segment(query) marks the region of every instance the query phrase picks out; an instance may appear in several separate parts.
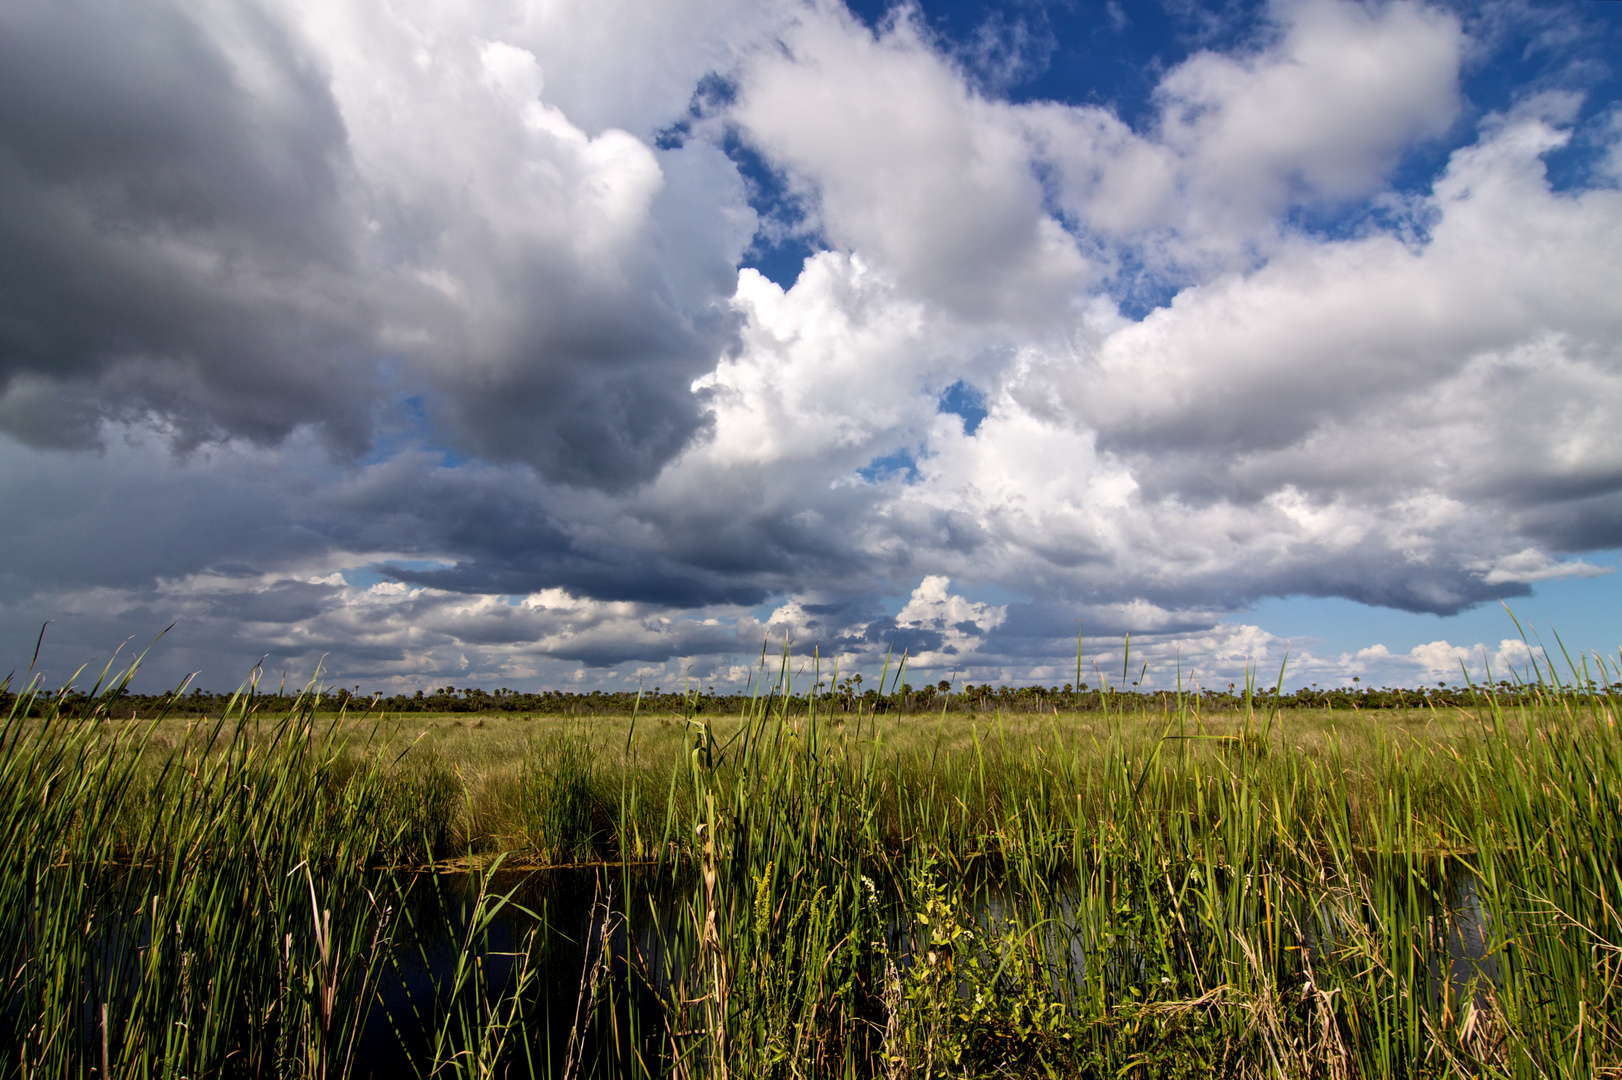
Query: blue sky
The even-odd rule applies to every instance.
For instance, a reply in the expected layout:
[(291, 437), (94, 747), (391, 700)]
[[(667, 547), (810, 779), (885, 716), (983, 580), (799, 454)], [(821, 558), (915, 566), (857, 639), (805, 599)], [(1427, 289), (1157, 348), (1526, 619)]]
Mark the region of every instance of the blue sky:
[[(1352, 653), (1376, 641), (1400, 654), (1437, 640), (1486, 643), (1496, 648), (1503, 640), (1519, 638), (1518, 621), (1534, 645), (1541, 642), (1558, 658), (1558, 642), (1615, 660), (1622, 648), (1616, 612), (1622, 607), (1622, 576), (1614, 572), (1600, 577), (1557, 580), (1538, 584), (1530, 596), (1514, 598), (1501, 604), (1488, 603), (1448, 617), (1360, 604), (1339, 598), (1291, 597), (1266, 599), (1251, 608), (1244, 617), (1305, 649), (1331, 654)], [(1590, 557), (1590, 562), (1615, 571), (1618, 563), (1616, 551)], [(1482, 677), (1482, 668), (1472, 666), (1472, 675)]]
[(931, 679), (1067, 682), (1078, 626), (1103, 669), (1129, 632), (1154, 681), (1182, 667), (1215, 682), (1290, 654), (1296, 683), (1438, 681), (1466, 662), (1525, 662), (1502, 604), (1575, 647), (1613, 653), (1622, 643), (1622, 294), (1622, 5), (1542, 2), (884, 3), (805, 0), (381, 5), (363, 0), (277, 0), (225, 5), (19, 2), (0, 10), (0, 497), (0, 639), (24, 659), (45, 621), (47, 678), (176, 624), (153, 652), (148, 681), (233, 686), (253, 664), (377, 689), (739, 683), (765, 638), (872, 668), (894, 647)]

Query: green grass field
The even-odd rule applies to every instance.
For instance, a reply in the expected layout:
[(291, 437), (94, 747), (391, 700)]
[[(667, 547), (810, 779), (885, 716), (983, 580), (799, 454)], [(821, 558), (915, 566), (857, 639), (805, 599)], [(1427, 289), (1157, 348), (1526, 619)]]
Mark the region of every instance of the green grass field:
[[(1622, 745), (1609, 692), (1553, 682), (1459, 707), (1408, 709), (1209, 708), (1202, 700), (1115, 696), (1098, 711), (828, 711), (768, 687), (729, 715), (661, 710), (584, 718), (430, 713), (320, 715), (313, 700), (242, 699), (216, 718), (116, 719), (118, 680), (72, 717), (20, 695), (0, 739), (0, 810), (12, 840), (0, 885), (0, 1043), (15, 1048), (6, 1075), (367, 1076), (378, 1029), (396, 1032), (416, 1073), (443, 1076), (1593, 1076), (1621, 1068)], [(586, 868), (604, 890), (590, 906), (546, 899), (558, 867)], [(430, 903), (457, 874), (466, 884), (456, 904)]]
[[(1419, 810), (1433, 831), (1465, 757), (1477, 753), (1493, 722), (1491, 707), (1358, 710), (1281, 709), (1274, 712), (1150, 710), (1130, 701), (1123, 710), (1047, 713), (959, 712), (870, 715), (824, 714), (817, 724), (821, 749), (851, 764), (872, 762), (884, 779), (878, 794), (893, 843), (901, 839), (897, 799), (921, 786), (950, 794), (956, 804), (983, 817), (1029, 795), (1046, 777), (1102, 774), (1110, 762), (1125, 758), (1141, 764), (1153, 756), (1156, 775), (1245, 767), (1252, 782), (1269, 787), (1320, 775), (1334, 762), (1340, 788), (1359, 806), (1377, 797), (1398, 775), (1420, 784)], [(432, 775), (458, 792), (449, 830), (459, 851), (510, 854), (509, 863), (537, 856), (534, 793), (575, 764), (584, 769), (603, 800), (614, 804), (627, 782), (642, 795), (665, 790), (690, 753), (697, 720), (672, 711), (588, 717), (374, 712), (315, 718), (310, 722), (344, 759), (397, 761), (400, 776)], [(145, 755), (149, 768), (212, 741), (261, 731), (280, 715), (228, 722), (218, 731), (207, 717), (103, 725), (104, 743), (138, 730), (147, 735)], [(746, 703), (741, 714), (703, 716), (703, 729), (718, 746), (734, 741), (751, 721)], [(791, 730), (804, 728), (811, 716), (803, 707), (789, 709), (784, 720)], [(1437, 805), (1427, 804), (1425, 792), (1437, 792)]]

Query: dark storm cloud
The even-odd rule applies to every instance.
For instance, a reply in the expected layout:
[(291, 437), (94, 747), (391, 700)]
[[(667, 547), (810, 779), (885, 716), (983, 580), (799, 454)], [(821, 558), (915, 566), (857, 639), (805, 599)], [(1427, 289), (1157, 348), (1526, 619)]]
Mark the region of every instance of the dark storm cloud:
[(350, 549), (395, 550), (456, 559), (454, 566), (431, 569), (407, 568), (385, 561), (377, 569), (397, 581), (468, 594), (521, 595), (548, 588), (564, 588), (579, 596), (612, 601), (626, 600), (677, 608), (760, 603), (777, 580), (754, 567), (719, 559), (692, 536), (693, 546), (709, 560), (686, 559), (676, 536), (653, 528), (621, 506), (587, 500), (553, 489), (527, 470), (513, 467), (444, 467), (431, 455), (403, 455), (353, 475), (349, 480), (322, 493), (308, 520), (326, 536)]
[(296, 581), (280, 581), (250, 592), (240, 591), (200, 598), (193, 613), (192, 618), (284, 625), (296, 624), (312, 620), (330, 610), (339, 598), (339, 588), (333, 585)]
[(1079, 637), (1089, 652), (1097, 640), (1119, 638), (1127, 634), (1177, 635), (1208, 631), (1216, 621), (1209, 611), (1149, 609), (1134, 611), (1128, 607), (1046, 600), (1012, 602), (1006, 606), (1004, 620), (986, 632), (982, 652), (992, 656), (1015, 658), (1026, 656), (1074, 657)]
[[(479, 142), (476, 124), (436, 134), (427, 108), (420, 129), (379, 128), (370, 102), (348, 103), (363, 123), (359, 145), (333, 90), (333, 61), (266, 7), (23, 1), (0, 10), (0, 427), (33, 446), (93, 446), (104, 420), (155, 423), (179, 449), (239, 436), (270, 445), (309, 424), (343, 454), (359, 454), (374, 434), (379, 364), (428, 395), (426, 413), (442, 440), (471, 456), (529, 465), (564, 483), (621, 490), (647, 480), (710, 423), (691, 385), (729, 345), (734, 329), (722, 306), (750, 225), (714, 200), (716, 187), (739, 182), (722, 155), (701, 146), (656, 156), (622, 133), (588, 142), (580, 132), (523, 147), (522, 101), (478, 85), (478, 55), (442, 56), (445, 79), (474, 78), (467, 107), (484, 111), (483, 128), (513, 131), (513, 143)], [(377, 81), (396, 80), (387, 108), (409, 114), (423, 104), (400, 96), (435, 91), (435, 84), (403, 85), (389, 64), (413, 64), (379, 39)], [(482, 172), (513, 188), (509, 207), (456, 196)], [(400, 162), (400, 139), (438, 146), (421, 171)], [(524, 220), (526, 200), (559, 220), (546, 227)], [(566, 232), (569, 222), (602, 235), (590, 244)]]
[(737, 319), (723, 304), (736, 285), (734, 231), (706, 200), (738, 182), (724, 158), (697, 147), (657, 156), (661, 187), (640, 235), (605, 252), (576, 253), (560, 238), (544, 238), (491, 269), (488, 252), (466, 250), (467, 242), (484, 242), (485, 223), (444, 220), (439, 245), (421, 255), (423, 265), (446, 264), (481, 292), (473, 312), (446, 306), (426, 321), (435, 345), (416, 350), (420, 374), (438, 390), (429, 407), (458, 445), (488, 461), (528, 463), (553, 481), (623, 492), (656, 476), (675, 455), (709, 430), (713, 420), (691, 383), (736, 346)]
[(1617, 537), (1622, 537), (1622, 498), (1613, 493), (1584, 499), (1564, 501), (1553, 505), (1528, 508), (1523, 517), (1523, 527), (1528, 534), (1538, 538), (1558, 550), (1572, 552), (1593, 550), (1617, 545)]
[(8, 509), (0, 518), (0, 602), (17, 601), (32, 593), (143, 586), (222, 565), (227, 576), (250, 576), (329, 549), (332, 541), (298, 520), (302, 484), (243, 454), (204, 456), (179, 467), (149, 436), (136, 446), (117, 442), (101, 456), (61, 451), (31, 452), (11, 442), (0, 446), (0, 504)]
[[(708, 427), (709, 419), (685, 384), (714, 363), (703, 342), (685, 342), (680, 352), (647, 350), (639, 362), (635, 354), (564, 358), (556, 367), (540, 367), (495, 387), (454, 393), (446, 398), (446, 418), (464, 446), (488, 460), (524, 462), (562, 482), (621, 491), (653, 478), (689, 441)], [(538, 355), (557, 355), (543, 344), (533, 346)]]
[(1530, 585), (1515, 581), (1487, 581), (1487, 572), (1453, 564), (1411, 563), (1383, 546), (1370, 546), (1367, 550), (1274, 574), (1257, 575), (1241, 589), (1192, 590), (1167, 593), (1185, 602), (1202, 600), (1212, 608), (1239, 609), (1267, 596), (1291, 596), (1341, 597), (1371, 605), (1437, 615), (1451, 615), (1480, 604), (1530, 594)]
[(444, 570), (410, 570), (382, 562), (377, 569), (395, 580), (454, 592), (514, 595), (556, 587), (565, 588), (578, 595), (604, 600), (629, 600), (677, 608), (690, 608), (716, 604), (753, 605), (766, 600), (769, 589), (721, 575), (702, 574), (641, 552), (600, 550), (545, 553), (524, 552), (488, 560), (473, 559)]
[(0, 424), (34, 445), (83, 445), (93, 439), (98, 418), (160, 415), (183, 445), (224, 433), (275, 441), (301, 422), (320, 424), (335, 443), (354, 449), (364, 443), (369, 378), (351, 362), (366, 340), (364, 304), (348, 282), (352, 269), (343, 194), (346, 177), (344, 130), (324, 80), (286, 31), (253, 6), (234, 9), (230, 20), (235, 56), (221, 46), (219, 26), (205, 28), (178, 5), (19, 1), (0, 10), (0, 390)]
[(899, 626), (894, 618), (886, 617), (871, 621), (857, 633), (847, 635), (839, 641), (843, 647), (874, 647), (899, 656), (905, 653), (914, 654), (941, 648), (946, 639), (940, 631), (928, 628)]

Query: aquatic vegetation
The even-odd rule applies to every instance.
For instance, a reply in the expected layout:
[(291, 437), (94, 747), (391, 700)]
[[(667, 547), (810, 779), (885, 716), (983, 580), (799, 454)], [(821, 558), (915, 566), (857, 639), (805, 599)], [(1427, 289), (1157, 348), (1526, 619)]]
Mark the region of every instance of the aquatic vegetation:
[(0, 731), (0, 807), (8, 843), (0, 875), (0, 1073), (19, 1076), (511, 1076), (1480, 1076), (1587, 1076), (1621, 1068), (1622, 741), (1604, 663), (1510, 688), (1471, 687), (1469, 700), (1417, 714), (1290, 711), (1255, 690), (1213, 709), (1207, 695), (1105, 695), (1091, 712), (876, 710), (793, 688), (787, 653), (729, 716), (688, 696), (682, 710), (472, 728), (329, 711), (314, 687), (294, 699), (241, 692), (209, 720), (121, 719), (129, 671), (81, 695), (20, 690)]

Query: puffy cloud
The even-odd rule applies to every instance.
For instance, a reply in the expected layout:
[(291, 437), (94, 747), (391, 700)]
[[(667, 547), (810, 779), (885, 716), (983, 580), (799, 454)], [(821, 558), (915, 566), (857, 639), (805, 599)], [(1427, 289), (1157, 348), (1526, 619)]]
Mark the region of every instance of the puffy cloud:
[(1046, 322), (1063, 313), (1067, 303), (1089, 276), (1089, 267), (1070, 236), (1044, 209), (1042, 187), (1030, 168), (1022, 130), (1009, 122), (1007, 107), (979, 97), (949, 61), (927, 45), (913, 16), (902, 8), (877, 38), (838, 5), (825, 3), (807, 8), (779, 42), (754, 54), (742, 73), (739, 100), (728, 116), (806, 191), (817, 211), (816, 219), (831, 244), (879, 261), (909, 295), (970, 315)]
[(1493, 683), (1507, 679), (1537, 683), (1540, 679), (1537, 668), (1545, 663), (1547, 659), (1541, 646), (1530, 646), (1520, 639), (1502, 639), (1495, 651), (1480, 642), (1468, 647), (1452, 645), (1444, 639), (1415, 646), (1406, 654), (1394, 655), (1382, 644), (1359, 650), (1355, 658), (1358, 671), (1378, 670), (1398, 686), (1427, 681)]
[[(1081, 628), (1084, 666), (1123, 676), (1122, 634), (1153, 681), (1278, 664), (1288, 643), (1229, 616), (1262, 596), (1311, 594), (1445, 614), (1558, 577), (1602, 572), (1573, 555), (1622, 543), (1622, 301), (1622, 199), (1613, 180), (1622, 129), (1570, 91), (1530, 93), (1490, 116), (1461, 101), (1460, 68), (1475, 47), (1456, 17), (1425, 4), (1303, 0), (1271, 6), (1256, 38), (1170, 63), (1136, 128), (1097, 102), (1012, 102), (902, 8), (875, 32), (830, 0), (762, 5), (699, 0), (646, 13), (611, 4), (152, 4), (133, 10), (85, 1), (67, 7), (22, 3), (0, 12), (0, 426), (0, 492), (31, 511), (0, 527), (0, 625), (16, 640), (56, 614), (61, 649), (184, 617), (168, 649), (216, 671), (265, 652), (408, 686), (418, 671), (513, 683), (682, 671), (721, 681), (769, 635), (864, 664), (903, 648), (920, 671), (1069, 682)], [(777, 172), (824, 247), (785, 288), (739, 263), (780, 214), (734, 163), (741, 145)], [(1460, 655), (1442, 642), (1407, 653), (1291, 654), (1306, 678), (1429, 673)], [(1585, 183), (1551, 183), (1547, 163), (1581, 142), (1593, 160)], [(1428, 183), (1389, 186), (1416, 148), (1440, 155)]]
[(1301, 0), (1277, 6), (1280, 40), (1257, 55), (1235, 57), (1204, 50), (1171, 70), (1158, 86), (1163, 107), (1161, 141), (1178, 156), (1192, 228), (1210, 237), (1228, 235), (1241, 242), (1268, 228), (1276, 211), (1295, 201), (1339, 201), (1379, 192), (1400, 155), (1418, 140), (1443, 135), (1460, 108), (1457, 83), (1463, 42), (1458, 22), (1448, 14), (1408, 2), (1371, 6), (1327, 0)]
[(1608, 568), (1598, 567), (1580, 560), (1554, 561), (1545, 553), (1533, 548), (1528, 548), (1504, 557), (1491, 564), (1482, 580), (1485, 584), (1494, 585), (1508, 582), (1527, 583), (1569, 577), (1594, 577), (1613, 572)]
[[(1416, 646), (1408, 654), (1414, 663), (1430, 676), (1457, 674), (1465, 669), (1472, 657), (1472, 650), (1452, 646), (1444, 640)], [(1478, 657), (1481, 651), (1479, 647), (1475, 651)]]
[[(315, 425), (335, 448), (355, 455), (371, 442), (379, 403), (397, 394), (420, 400), (441, 437), (473, 455), (528, 464), (567, 482), (618, 487), (648, 478), (705, 426), (691, 381), (712, 367), (734, 333), (725, 303), (754, 224), (737, 172), (713, 146), (658, 151), (618, 126), (588, 132), (547, 99), (547, 74), (526, 42), (549, 35), (546, 16), (352, 3), (231, 7), (162, 3), (129, 8), (90, 1), (68, 6), (21, 3), (0, 16), (6, 106), (0, 106), (0, 425), (34, 445), (93, 444), (100, 420), (154, 418), (182, 448), (237, 435), (272, 444), (300, 425)], [(682, 37), (642, 41), (663, 79), (694, 78), (729, 47)], [(663, 113), (628, 99), (594, 114), (646, 123), (679, 115), (683, 105), (666, 101)], [(699, 26), (715, 27), (727, 8), (700, 10)], [(601, 9), (588, 20), (602, 34), (613, 12)], [(556, 78), (568, 99), (583, 91)]]
[(622, 128), (587, 133), (547, 99), (545, 74), (535, 54), (518, 44), (445, 28), (443, 15), (408, 20), (393, 10), (357, 5), (324, 5), (313, 15), (367, 202), (375, 285), (391, 301), (376, 334), (429, 386), (428, 410), (462, 449), (491, 460), (529, 463), (548, 476), (576, 483), (621, 486), (648, 478), (704, 426), (690, 383), (713, 364), (731, 332), (722, 302), (734, 289), (736, 261), (754, 229), (739, 179), (718, 151), (700, 144), (661, 154)]
[(1250, 266), (1287, 236), (1277, 216), (1292, 205), (1318, 209), (1373, 195), (1381, 190), (1404, 152), (1447, 131), (1459, 110), (1458, 78), (1464, 41), (1456, 19), (1435, 9), (1404, 3), (1369, 6), (1330, 0), (1274, 4), (1273, 41), (1236, 56), (1203, 49), (1169, 70), (1157, 85), (1155, 127), (1139, 133), (1103, 107), (1048, 104), (1019, 109), (1040, 161), (1052, 167), (1053, 196), (1078, 229), (1110, 246), (1129, 243), (1128, 263), (1177, 280), (1191, 271)]

